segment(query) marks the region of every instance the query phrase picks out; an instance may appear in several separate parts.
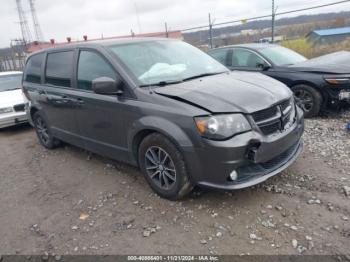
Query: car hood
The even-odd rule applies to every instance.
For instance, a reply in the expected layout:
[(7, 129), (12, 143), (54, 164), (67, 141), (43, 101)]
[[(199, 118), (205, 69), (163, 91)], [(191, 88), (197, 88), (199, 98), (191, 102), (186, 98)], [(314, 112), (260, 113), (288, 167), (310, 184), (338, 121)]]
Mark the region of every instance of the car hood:
[(22, 94), (22, 90), (20, 89), (14, 89), (16, 90), (6, 91), (0, 92), (0, 107), (4, 107), (11, 106), (18, 104), (24, 103), (24, 98)]
[(283, 84), (271, 78), (258, 73), (234, 72), (226, 73), (202, 78), (163, 87), (159, 87), (154, 90), (155, 93), (194, 105), (213, 113), (224, 113), (233, 112), (252, 113), (269, 107), (283, 100), (289, 99), (292, 95), (290, 90)]
[(299, 63), (287, 67), (296, 71), (307, 72), (323, 73), (338, 74), (346, 74), (350, 73), (350, 66), (349, 62), (350, 58), (350, 52), (346, 51), (340, 51), (315, 58)]

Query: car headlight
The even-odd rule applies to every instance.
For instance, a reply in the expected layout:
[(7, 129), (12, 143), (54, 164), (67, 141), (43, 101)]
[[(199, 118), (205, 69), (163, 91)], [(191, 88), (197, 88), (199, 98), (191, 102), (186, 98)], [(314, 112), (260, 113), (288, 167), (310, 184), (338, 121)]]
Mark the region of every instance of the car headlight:
[(329, 84), (334, 85), (349, 84), (350, 83), (350, 79), (348, 78), (339, 78), (325, 77), (325, 81)]
[(218, 140), (223, 140), (231, 137), (237, 134), (249, 131), (251, 127), (247, 119), (241, 114), (225, 114), (221, 115), (215, 115), (211, 116), (195, 117), (195, 122), (198, 130), (202, 136), (209, 139)]
[(3, 108), (0, 108), (0, 114), (9, 113), (13, 111), (12, 107), (7, 107)]

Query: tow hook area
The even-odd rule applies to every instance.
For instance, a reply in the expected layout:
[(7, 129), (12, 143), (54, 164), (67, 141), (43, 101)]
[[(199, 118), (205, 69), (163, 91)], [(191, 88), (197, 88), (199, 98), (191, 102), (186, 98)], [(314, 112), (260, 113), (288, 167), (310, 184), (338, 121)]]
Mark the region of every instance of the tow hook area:
[(256, 140), (254, 140), (249, 143), (247, 151), (246, 156), (247, 159), (253, 162), (256, 162), (256, 155), (258, 150), (261, 145), (261, 142)]

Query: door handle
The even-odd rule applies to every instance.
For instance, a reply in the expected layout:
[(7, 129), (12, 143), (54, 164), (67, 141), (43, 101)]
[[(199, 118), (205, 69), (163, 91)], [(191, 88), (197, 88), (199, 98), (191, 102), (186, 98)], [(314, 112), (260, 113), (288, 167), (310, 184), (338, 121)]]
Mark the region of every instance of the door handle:
[(70, 97), (65, 95), (61, 95), (59, 101), (60, 99), (61, 103), (70, 104), (75, 101)]
[(82, 105), (85, 104), (84, 100), (80, 98), (79, 98), (76, 100), (78, 105)]

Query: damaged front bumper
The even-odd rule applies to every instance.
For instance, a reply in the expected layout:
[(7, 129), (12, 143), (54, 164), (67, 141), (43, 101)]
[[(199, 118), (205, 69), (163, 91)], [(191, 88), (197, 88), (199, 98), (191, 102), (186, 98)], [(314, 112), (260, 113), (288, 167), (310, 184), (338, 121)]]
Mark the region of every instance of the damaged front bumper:
[[(185, 152), (185, 158), (189, 164), (188, 168), (193, 183), (200, 186), (228, 190), (239, 189), (252, 186), (262, 182), (279, 173), (295, 162), (298, 157), (301, 153), (303, 148), (302, 136), (304, 129), (304, 122), (302, 110), (298, 108), (297, 118), (294, 124), (287, 130), (279, 134), (272, 136), (265, 136), (256, 130), (236, 136), (229, 140), (225, 141), (214, 141), (206, 140), (204, 146), (199, 148), (194, 148), (195, 152)], [(236, 175), (234, 181), (231, 176), (233, 171)]]

